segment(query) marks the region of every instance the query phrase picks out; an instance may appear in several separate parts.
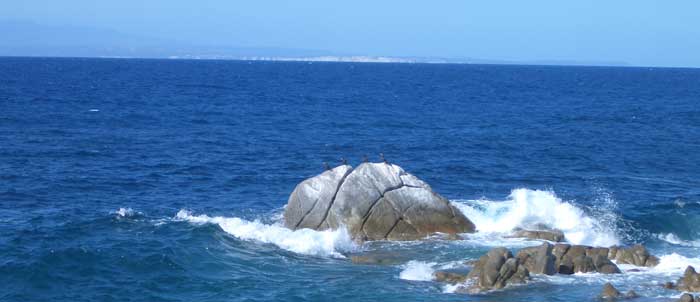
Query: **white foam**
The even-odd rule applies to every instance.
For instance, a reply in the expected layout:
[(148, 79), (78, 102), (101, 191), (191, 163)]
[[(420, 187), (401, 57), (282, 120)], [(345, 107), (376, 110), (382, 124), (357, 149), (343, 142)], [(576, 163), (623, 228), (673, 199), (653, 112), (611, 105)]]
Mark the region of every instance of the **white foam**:
[(676, 253), (671, 254), (663, 255), (659, 257), (659, 264), (652, 269), (652, 271), (661, 272), (681, 272), (685, 270), (688, 266), (692, 266), (696, 268), (700, 268), (700, 258), (691, 258), (680, 255)]
[[(568, 202), (563, 201), (550, 191), (533, 190), (520, 188), (513, 190), (505, 201), (493, 201), (484, 199), (478, 200), (456, 201), (455, 205), (475, 224), (478, 231), (488, 233), (508, 234), (516, 227), (528, 228), (540, 224), (563, 231), (567, 240), (571, 243), (598, 246), (610, 246), (621, 243), (616, 235), (613, 227), (607, 224), (611, 218), (597, 219), (588, 215), (580, 208)], [(615, 214), (607, 213), (609, 217)]]
[(457, 290), (465, 286), (466, 285), (462, 284), (456, 283), (458, 284), (445, 284), (442, 288), (442, 292), (445, 293), (453, 293), (457, 292)]
[(196, 224), (216, 224), (223, 230), (229, 234), (243, 240), (248, 240), (273, 244), (283, 249), (301, 254), (332, 257), (343, 258), (342, 252), (356, 251), (358, 247), (352, 240), (347, 231), (343, 227), (337, 230), (317, 231), (309, 229), (301, 229), (293, 231), (281, 225), (275, 224), (270, 225), (262, 223), (258, 221), (250, 221), (234, 217), (210, 217), (206, 215), (194, 215), (190, 212), (185, 210), (180, 210), (176, 215), (175, 219), (186, 221)]
[(433, 275), (435, 271), (434, 266), (437, 264), (433, 262), (425, 262), (412, 260), (407, 263), (403, 266), (403, 270), (399, 273), (399, 278), (404, 280), (419, 281), (429, 281), (433, 280)]
[(115, 214), (120, 217), (130, 217), (135, 215), (136, 213), (133, 209), (129, 208), (119, 208), (117, 211), (113, 212)]

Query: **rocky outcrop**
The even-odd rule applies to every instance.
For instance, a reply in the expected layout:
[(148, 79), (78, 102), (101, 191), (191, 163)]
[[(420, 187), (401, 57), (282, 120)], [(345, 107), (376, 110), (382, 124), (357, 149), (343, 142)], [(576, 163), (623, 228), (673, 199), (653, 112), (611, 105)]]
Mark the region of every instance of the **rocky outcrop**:
[(480, 258), (466, 277), (467, 279), (473, 281), (468, 285), (458, 291), (473, 293), (503, 288), (508, 285), (517, 284), (522, 284), (530, 279), (528, 269), (520, 263), (518, 258), (514, 257), (510, 251), (505, 248), (494, 248), (485, 255)]
[(698, 274), (692, 266), (688, 266), (685, 271), (682, 277), (677, 281), (676, 288), (681, 291), (700, 292), (700, 274)]
[[(436, 281), (462, 285), (457, 292), (474, 293), (502, 288), (508, 285), (526, 283), (531, 274), (542, 274), (547, 275), (597, 272), (605, 274), (616, 274), (621, 272), (617, 265), (608, 258), (611, 253), (611, 249), (607, 248), (544, 242), (539, 246), (523, 248), (514, 257), (508, 249), (501, 247), (492, 249), (476, 261), (470, 261), (464, 263), (474, 266), (467, 276), (456, 273), (448, 272), (436, 272), (434, 276)], [(700, 291), (700, 276), (692, 267), (688, 267), (684, 276), (678, 282), (678, 289), (689, 291)], [(605, 288), (601, 297), (625, 298), (625, 299), (637, 297), (636, 293), (631, 290), (623, 295), (618, 292), (609, 283)], [(642, 255), (640, 246), (626, 248), (615, 247), (614, 253), (632, 251), (633, 254)], [(652, 256), (648, 255), (644, 261), (645, 265)], [(675, 287), (670, 281), (668, 287)]]
[(682, 294), (679, 300), (681, 302), (700, 302), (700, 296), (692, 297), (694, 296), (688, 293), (683, 293), (685, 294)]
[(342, 226), (346, 227), (353, 238), (357, 240), (411, 240), (420, 239), (434, 233), (452, 234), (474, 232), (475, 226), (467, 218), (446, 199), (433, 191), (429, 185), (396, 165), (384, 163), (363, 163), (355, 169), (348, 165), (343, 165), (306, 180), (297, 185), (290, 197), (284, 213), (285, 225), (291, 229), (309, 228), (317, 230), (336, 229)]
[(565, 241), (565, 237), (563, 232), (555, 229), (551, 230), (536, 230), (516, 229), (513, 234), (507, 237), (516, 238), (523, 238), (539, 240), (545, 240), (555, 242), (561, 242)]
[(640, 245), (635, 245), (627, 248), (619, 247), (612, 247), (609, 249), (608, 258), (616, 260), (618, 264), (630, 264), (638, 266), (653, 267), (659, 264), (659, 258), (650, 254), (644, 246)]
[(517, 255), (521, 262), (532, 274), (540, 274), (553, 275), (557, 273), (562, 274), (566, 274), (596, 272), (608, 274), (616, 273), (620, 273), (619, 268), (611, 261), (607, 258), (608, 248), (596, 248), (580, 245), (559, 244), (553, 245), (544, 242), (541, 246), (525, 248), (520, 250)]

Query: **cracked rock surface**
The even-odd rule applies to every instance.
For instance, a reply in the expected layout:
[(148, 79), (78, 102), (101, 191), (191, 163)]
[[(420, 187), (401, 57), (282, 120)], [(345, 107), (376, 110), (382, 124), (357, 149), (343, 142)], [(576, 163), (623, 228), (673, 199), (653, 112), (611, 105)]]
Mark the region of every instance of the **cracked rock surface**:
[(309, 228), (317, 230), (334, 229), (345, 226), (353, 238), (360, 240), (413, 240), (422, 238), (437, 232), (451, 234), (473, 232), (475, 228), (472, 222), (467, 218), (446, 199), (433, 191), (429, 185), (396, 165), (384, 163), (363, 163), (354, 169), (348, 165), (342, 165), (305, 180), (296, 186), (290, 197), (284, 213), (285, 225), (291, 229)]

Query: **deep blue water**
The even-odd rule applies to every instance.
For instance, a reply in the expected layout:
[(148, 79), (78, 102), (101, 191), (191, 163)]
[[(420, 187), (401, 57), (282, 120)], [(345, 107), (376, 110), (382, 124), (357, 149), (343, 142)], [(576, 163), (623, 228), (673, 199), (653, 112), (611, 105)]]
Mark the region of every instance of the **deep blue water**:
[[(688, 263), (700, 263), (700, 69), (394, 64), (302, 63), (163, 60), (0, 58), (0, 301), (453, 301), (593, 301), (605, 279), (624, 289), (633, 289), (644, 296), (640, 301), (666, 301), (679, 293), (661, 289), (651, 283), (675, 280)], [(659, 270), (615, 276), (580, 276), (537, 278), (527, 286), (482, 295), (448, 294), (442, 284), (405, 277), (417, 263), (436, 267), (475, 258), (496, 244), (516, 247), (535, 243), (510, 242), (491, 235), (470, 237), (457, 241), (431, 240), (407, 243), (378, 243), (356, 246), (338, 243), (326, 249), (298, 251), (293, 247), (313, 245), (320, 233), (298, 238), (276, 225), (287, 197), (297, 183), (322, 171), (324, 162), (339, 164), (342, 156), (357, 164), (365, 154), (376, 161), (381, 151), (389, 160), (430, 183), (441, 194), (465, 206), (485, 211), (481, 220), (504, 222), (487, 209), (518, 202), (529, 205), (570, 204), (595, 226), (586, 235), (610, 234), (621, 244), (642, 243), (674, 265)], [(403, 256), (404, 261), (395, 265), (360, 265), (350, 263), (343, 255), (386, 251)], [(548, 223), (562, 212), (547, 215), (526, 214)], [(510, 193), (519, 188), (529, 196), (523, 201)], [(508, 205), (498, 213), (515, 211)]]

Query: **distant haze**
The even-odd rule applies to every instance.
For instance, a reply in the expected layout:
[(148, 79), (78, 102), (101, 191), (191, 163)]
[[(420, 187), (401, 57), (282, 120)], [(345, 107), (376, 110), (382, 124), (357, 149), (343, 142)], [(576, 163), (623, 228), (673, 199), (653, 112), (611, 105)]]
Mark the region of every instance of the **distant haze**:
[(675, 1), (623, 0), (619, 1), (467, 1), (355, 1), (349, 2), (327, 1), (241, 1), (207, 0), (199, 1), (131, 0), (113, 1), (69, 0), (57, 1), (24, 0), (4, 2), (0, 14), (0, 55), (23, 56), (199, 57), (210, 58), (270, 57), (378, 56), (484, 62), (700, 67), (700, 1), (683, 0)]

